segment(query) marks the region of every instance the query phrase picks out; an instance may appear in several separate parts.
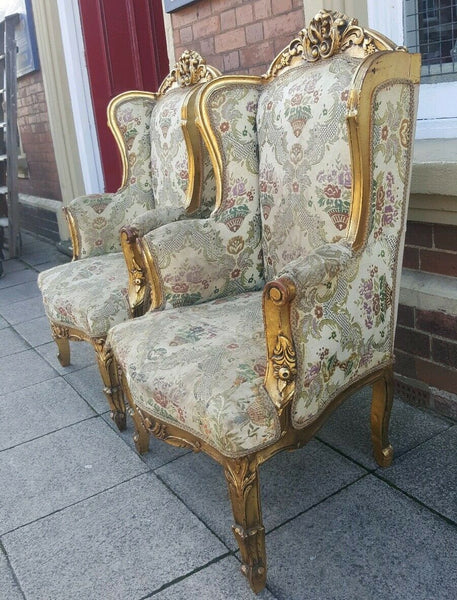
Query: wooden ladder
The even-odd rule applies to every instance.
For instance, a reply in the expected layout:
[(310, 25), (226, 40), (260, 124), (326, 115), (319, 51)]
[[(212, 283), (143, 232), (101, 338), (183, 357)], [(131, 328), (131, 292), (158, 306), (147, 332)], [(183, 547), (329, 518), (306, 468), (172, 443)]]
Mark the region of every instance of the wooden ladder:
[(21, 247), (18, 192), (17, 183), (18, 159), (17, 102), (17, 48), (15, 38), (15, 28), (20, 19), (18, 14), (7, 15), (0, 25), (0, 92), (0, 254), (0, 259), (4, 258), (2, 249), (7, 245), (10, 258), (18, 257), (21, 252)]

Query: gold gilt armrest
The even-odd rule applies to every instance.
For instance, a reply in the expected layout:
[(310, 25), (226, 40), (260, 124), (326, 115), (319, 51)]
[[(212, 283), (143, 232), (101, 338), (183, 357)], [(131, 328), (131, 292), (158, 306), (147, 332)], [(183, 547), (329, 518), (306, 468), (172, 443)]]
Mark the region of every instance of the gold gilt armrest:
[(267, 353), (267, 367), (265, 377), (265, 386), (280, 415), (294, 394), (297, 368), (296, 343), (299, 343), (300, 332), (294, 330), (291, 320), (291, 309), (293, 301), (297, 298), (307, 297), (312, 308), (320, 287), (328, 296), (328, 290), (332, 290), (331, 282), (348, 263), (349, 259), (354, 256), (351, 246), (342, 242), (322, 246), (309, 255), (295, 260), (286, 266), (279, 277), (266, 284), (263, 294), (263, 307)]
[(146, 268), (143, 255), (140, 244), (138, 240), (146, 234), (156, 229), (165, 224), (178, 220), (187, 216), (183, 207), (157, 207), (142, 214), (138, 217), (130, 224), (121, 228), (121, 245), (125, 260), (127, 265), (129, 277), (128, 288), (128, 295), (130, 307), (134, 316), (140, 316), (149, 308), (150, 300), (150, 291), (151, 287), (148, 281)]

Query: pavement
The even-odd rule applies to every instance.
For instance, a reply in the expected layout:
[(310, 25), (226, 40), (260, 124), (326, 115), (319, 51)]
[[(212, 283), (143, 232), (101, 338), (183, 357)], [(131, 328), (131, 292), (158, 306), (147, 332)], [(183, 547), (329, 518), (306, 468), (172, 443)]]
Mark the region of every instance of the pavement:
[[(24, 234), (22, 259), (4, 261), (5, 276), (0, 281), (0, 600), (145, 600), (247, 600), (255, 597), (240, 572), (238, 553), (231, 530), (232, 518), (222, 469), (211, 459), (152, 440), (150, 452), (139, 457), (132, 442), (132, 424), (120, 434), (110, 420), (92, 349), (87, 343), (71, 343), (71, 366), (60, 367), (36, 283), (37, 272), (70, 260), (50, 244)], [(339, 408), (316, 437), (303, 450), (278, 455), (263, 466), (260, 473), (268, 560), (267, 588), (256, 597), (262, 600), (455, 600), (457, 596), (457, 422), (395, 400), (389, 435), (396, 454), (391, 468), (379, 469), (372, 458), (369, 430), (370, 389), (363, 389)]]

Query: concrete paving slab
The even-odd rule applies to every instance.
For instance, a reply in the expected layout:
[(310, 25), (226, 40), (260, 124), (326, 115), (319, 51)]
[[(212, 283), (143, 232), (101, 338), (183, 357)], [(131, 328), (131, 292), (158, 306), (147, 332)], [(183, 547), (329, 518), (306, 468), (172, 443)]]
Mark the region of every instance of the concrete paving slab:
[[(347, 400), (337, 409), (319, 432), (316, 437), (369, 469), (376, 469), (378, 466), (374, 459), (372, 451), (370, 427), (371, 387), (366, 387)], [(395, 399), (393, 405), (389, 430), (389, 438), (394, 450), (394, 461), (403, 454), (440, 432), (450, 427), (451, 422), (447, 419), (422, 410)]]
[[(21, 323), (14, 326), (15, 330), (33, 347), (35, 347), (52, 342), (52, 336), (48, 318), (45, 315), (32, 320)], [(56, 353), (57, 355), (57, 348)]]
[(9, 534), (4, 536), (3, 542), (26, 597), (31, 600), (49, 600), (53, 598), (61, 600), (140, 600), (164, 585), (201, 567), (226, 553), (226, 548), (207, 529), (153, 474), (145, 474)]
[(257, 595), (253, 594), (245, 578), (240, 571), (240, 563), (233, 557), (228, 557), (212, 564), (154, 595), (154, 600), (187, 600), (191, 599), (212, 600), (254, 600), (278, 600), (266, 589)]
[(100, 418), (94, 418), (63, 429), (0, 453), (0, 481), (8, 483), (2, 489), (3, 501), (8, 510), (0, 512), (0, 532), (5, 532), (24, 525), (106, 489), (144, 472), (147, 468), (141, 460), (131, 452)]
[(95, 413), (67, 382), (59, 377), (45, 381), (24, 389), (0, 396), (0, 451), (26, 442), (80, 421), (93, 417)]
[(36, 296), (29, 299), (0, 307), (0, 313), (9, 323), (13, 325), (34, 319), (45, 314), (41, 296)]
[(0, 315), (0, 330), (10, 326), (8, 322), (2, 317)]
[[(441, 514), (457, 523), (457, 424), (446, 431), (437, 435), (395, 461), (392, 466), (379, 472), (380, 477), (391, 482)], [(456, 532), (455, 544), (457, 545), (457, 530)], [(457, 585), (454, 592), (457, 598)]]
[(15, 391), (52, 378), (56, 377), (57, 373), (33, 348), (13, 355), (3, 357), (1, 363), (0, 393), (4, 394)]
[[(176, 459), (183, 455), (192, 451), (175, 447), (168, 444), (151, 436), (150, 440), (149, 451), (140, 456), (144, 463), (152, 470), (154, 470)], [(132, 420), (128, 417), (127, 420), (127, 428), (123, 432), (119, 431), (116, 425), (111, 418), (109, 411), (100, 415), (108, 424), (124, 441), (136, 454), (137, 452), (133, 439), (134, 429)]]
[(0, 307), (8, 306), (37, 296), (41, 297), (41, 293), (36, 282), (36, 273), (34, 280), (8, 287), (0, 290)]
[(14, 578), (13, 572), (3, 551), (0, 545), (0, 598), (7, 600), (24, 600), (24, 597)]
[(103, 391), (103, 384), (99, 370), (97, 365), (93, 364), (92, 365), (64, 375), (64, 379), (83, 397), (98, 414), (106, 413), (108, 407), (108, 403)]
[(11, 327), (7, 327), (0, 330), (0, 357), (16, 354), (17, 353), (28, 349), (29, 347), (25, 340), (14, 331)]
[(5, 274), (13, 273), (14, 272), (29, 269), (21, 260), (17, 259), (9, 259), (3, 261), (3, 266)]
[(457, 587), (457, 532), (455, 527), (373, 476), (368, 476), (273, 532), (267, 536), (268, 573), (267, 580), (270, 589), (280, 600), (347, 600), (351, 599), (370, 600), (455, 600)]
[[(364, 475), (366, 471), (316, 440), (312, 440), (304, 448), (292, 453), (284, 452), (277, 455), (260, 467), (262, 510), (266, 532), (270, 530), (314, 505)], [(233, 520), (223, 468), (204, 454), (195, 455), (189, 454), (155, 471), (159, 477), (231, 548), (237, 547), (232, 531)]]
[(70, 365), (63, 367), (57, 358), (58, 350), (57, 346), (53, 340), (51, 342), (37, 346), (36, 349), (39, 354), (61, 375), (65, 375), (74, 371), (83, 369), (87, 366), (95, 363), (96, 359), (92, 345), (88, 342), (82, 341), (70, 342)]
[[(22, 263), (22, 269), (14, 270), (5, 274), (5, 276), (0, 279), (0, 290), (28, 282), (37, 280), (37, 273), (34, 269), (25, 268)], [(0, 295), (3, 295), (2, 291), (0, 291)], [(6, 263), (2, 263), (5, 265)]]

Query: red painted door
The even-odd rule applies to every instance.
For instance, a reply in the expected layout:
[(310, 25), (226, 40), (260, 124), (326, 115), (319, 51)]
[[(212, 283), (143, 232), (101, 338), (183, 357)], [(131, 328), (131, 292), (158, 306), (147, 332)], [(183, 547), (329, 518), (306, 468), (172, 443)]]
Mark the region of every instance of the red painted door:
[(169, 70), (161, 0), (79, 0), (82, 26), (88, 69), (106, 191), (115, 191), (120, 185), (122, 173), (121, 163), (113, 137), (107, 126), (106, 108), (110, 100), (119, 93), (133, 89), (152, 91), (156, 91), (160, 83)]

